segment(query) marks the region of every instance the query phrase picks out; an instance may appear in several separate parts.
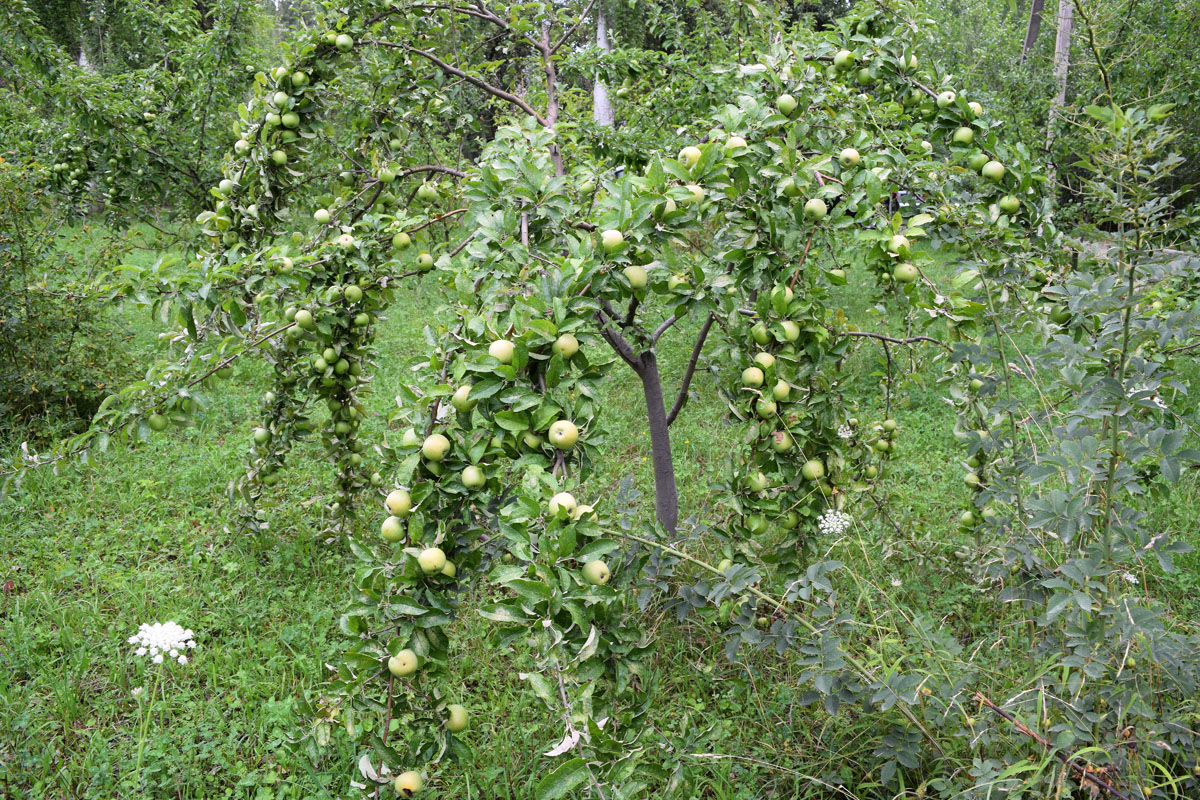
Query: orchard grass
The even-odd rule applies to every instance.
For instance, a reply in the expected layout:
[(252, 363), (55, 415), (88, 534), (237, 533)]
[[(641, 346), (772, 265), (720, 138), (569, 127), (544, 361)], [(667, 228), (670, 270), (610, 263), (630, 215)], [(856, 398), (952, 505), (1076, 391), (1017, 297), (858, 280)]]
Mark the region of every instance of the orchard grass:
[[(173, 429), (142, 446), (112, 450), (95, 470), (33, 473), (0, 510), (0, 586), (0, 785), (9, 797), (69, 798), (131, 796), (139, 741), (139, 702), (134, 692), (145, 683), (147, 665), (130, 657), (126, 640), (141, 621), (173, 621), (196, 631), (198, 646), (189, 663), (168, 669), (144, 745), (142, 782), (151, 796), (289, 798), (331, 797), (346, 789), (355, 755), (335, 729), (323, 761), (310, 766), (287, 749), (287, 738), (312, 724), (295, 713), (294, 695), (317, 696), (343, 646), (335, 612), (348, 604), (352, 564), (340, 542), (322, 541), (315, 515), (332, 493), (333, 470), (312, 438), (294, 451), (283, 479), (265, 498), (272, 530), (256, 539), (233, 534), (226, 485), (239, 474), (268, 375), (262, 362), (239, 363), (234, 377), (214, 386), (197, 428)], [(847, 563), (836, 575), (843, 602), (860, 622), (862, 641), (850, 647), (875, 659), (873, 666), (973, 662), (981, 691), (1003, 694), (1020, 687), (1040, 668), (1027, 658), (1029, 626), (971, 579), (973, 543), (953, 522), (967, 501), (951, 410), (940, 400), (935, 347), (915, 351), (915, 374), (903, 347), (892, 350), (898, 371), (891, 414), (899, 423), (901, 451), (885, 471), (886, 514), (867, 520), (864, 507), (847, 507), (855, 523), (837, 539), (822, 539), (822, 556)], [(800, 706), (799, 668), (766, 652), (742, 653), (734, 664), (723, 659), (724, 640), (713, 617), (693, 616), (680, 625), (657, 598), (646, 626), (661, 635), (652, 673), (657, 683), (656, 726), (689, 737), (695, 751), (684, 759), (710, 798), (821, 797), (820, 779), (837, 776), (852, 790), (870, 797), (872, 753), (856, 746), (857, 731), (877, 724), (871, 717), (825, 715), (817, 706)], [(472, 610), (496, 598), (482, 583), (467, 594), (452, 638), (454, 681), (446, 690), (469, 700), (471, 759), (440, 771), (452, 783), (428, 797), (527, 797), (552, 762), (541, 754), (562, 732), (518, 678), (526, 655), (494, 651), (488, 623)], [(739, 550), (707, 530), (728, 512), (711, 504), (710, 484), (723, 479), (740, 426), (730, 418), (702, 363), (688, 404), (671, 430), (682, 517), (679, 548), (713, 563)], [(608, 511), (630, 504), (646, 519), (655, 511), (649, 443), (642, 415), (616, 412), (642, 405), (641, 385), (629, 370), (615, 369), (603, 389), (611, 453), (578, 498)], [(438, 287), (425, 279), (407, 289), (380, 330), (378, 368), (364, 437), (400, 436), (385, 429), (398, 381), (415, 381), (405, 364), (422, 347), (422, 328), (441, 303)], [(1178, 557), (1176, 572), (1139, 575), (1140, 589), (1166, 605), (1180, 630), (1200, 620), (1200, 557), (1194, 552)], [(1154, 524), (1198, 545), (1193, 523), (1200, 490), (1192, 472), (1167, 497), (1145, 502)], [(845, 365), (847, 380), (861, 386), (856, 414), (866, 420), (884, 418), (881, 393), (872, 389), (879, 351), (866, 343)], [(686, 364), (694, 331), (683, 325), (664, 338), (660, 359), (669, 403)], [(867, 319), (876, 294), (866, 271), (850, 269), (850, 285), (833, 290), (851, 319)], [(159, 329), (142, 311), (125, 307), (131, 357), (149, 350)], [(878, 319), (877, 332), (902, 335), (907, 328), (893, 301)], [(368, 499), (358, 523), (365, 530), (375, 526), (382, 497)], [(153, 256), (132, 250), (130, 260)]]

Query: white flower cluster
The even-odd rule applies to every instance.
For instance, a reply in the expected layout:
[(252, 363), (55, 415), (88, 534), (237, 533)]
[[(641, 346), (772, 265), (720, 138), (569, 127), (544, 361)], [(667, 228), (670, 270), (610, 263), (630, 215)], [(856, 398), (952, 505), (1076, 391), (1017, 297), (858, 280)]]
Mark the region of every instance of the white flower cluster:
[(852, 525), (852, 520), (850, 516), (840, 511), (834, 510), (827, 511), (818, 518), (818, 524), (819, 530), (822, 535), (829, 535), (838, 536), (845, 532)]
[(837, 434), (841, 439), (845, 439), (847, 440), (853, 438), (853, 430), (848, 425), (842, 424), (837, 430)]
[(178, 661), (179, 664), (188, 664), (188, 659), (185, 652), (196, 647), (192, 629), (185, 629), (172, 621), (167, 623), (141, 624), (136, 634), (127, 640), (128, 644), (136, 646), (134, 653), (136, 657), (150, 657), (154, 664), (162, 664), (165, 656)]

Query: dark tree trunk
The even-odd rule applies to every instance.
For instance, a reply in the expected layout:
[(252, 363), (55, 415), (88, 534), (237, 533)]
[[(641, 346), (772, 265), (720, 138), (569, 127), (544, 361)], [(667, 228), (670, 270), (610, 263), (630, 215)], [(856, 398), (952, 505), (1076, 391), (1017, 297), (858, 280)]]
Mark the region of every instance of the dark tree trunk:
[[(1040, 29), (1044, 0), (1032, 0), (1030, 10), (1027, 27), (1022, 49), (1021, 58), (1021, 62), (1024, 62), (1037, 39)], [(1062, 0), (1062, 2), (1070, 2), (1070, 0)]]
[(665, 529), (672, 533), (676, 532), (678, 521), (678, 492), (674, 470), (666, 411), (663, 398), (661, 379), (654, 351), (646, 351), (640, 355), (634, 369), (642, 383), (647, 413), (651, 443), (656, 501), (656, 516)]

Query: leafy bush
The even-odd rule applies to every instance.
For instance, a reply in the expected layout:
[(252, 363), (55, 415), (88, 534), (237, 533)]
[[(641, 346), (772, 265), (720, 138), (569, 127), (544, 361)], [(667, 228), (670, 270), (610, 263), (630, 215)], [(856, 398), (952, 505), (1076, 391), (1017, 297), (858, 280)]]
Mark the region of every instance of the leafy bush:
[(40, 437), (60, 432), (62, 427), (90, 418), (121, 371), (118, 325), (104, 313), (102, 300), (87, 289), (90, 276), (112, 266), (119, 248), (110, 240), (83, 254), (82, 260), (58, 247), (60, 236), (64, 234), (62, 218), (49, 198), (37, 187), (41, 185), (40, 167), (15, 164), (0, 160), (0, 417), (3, 435), (33, 433)]

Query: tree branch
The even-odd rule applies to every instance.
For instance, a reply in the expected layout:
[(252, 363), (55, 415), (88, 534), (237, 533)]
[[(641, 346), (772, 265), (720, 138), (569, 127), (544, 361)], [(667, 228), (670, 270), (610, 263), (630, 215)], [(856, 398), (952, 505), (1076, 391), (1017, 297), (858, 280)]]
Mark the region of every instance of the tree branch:
[(670, 426), (679, 414), (686, 402), (690, 385), (697, 367), (698, 361), (710, 329), (715, 319), (715, 312), (710, 312), (699, 332), (683, 377), (681, 387), (674, 403), (667, 417), (667, 425)]
[(636, 370), (640, 367), (640, 359), (628, 342), (622, 335), (611, 327), (612, 319), (602, 311), (598, 311), (596, 315), (602, 336), (625, 362)]
[(678, 322), (678, 318), (673, 315), (659, 325), (652, 334), (651, 339), (652, 344), (656, 344), (660, 337), (671, 327)]

